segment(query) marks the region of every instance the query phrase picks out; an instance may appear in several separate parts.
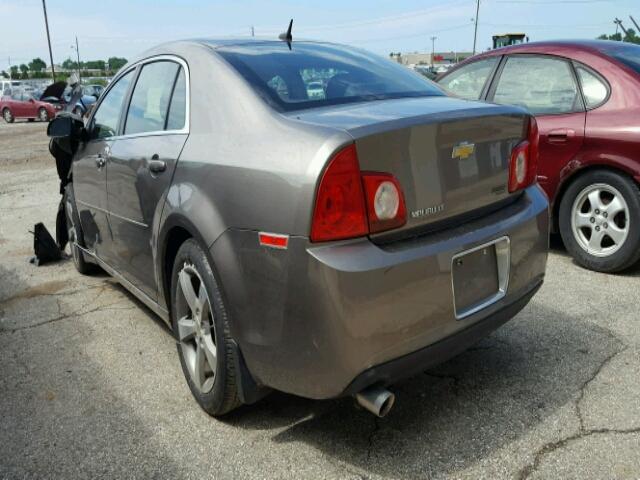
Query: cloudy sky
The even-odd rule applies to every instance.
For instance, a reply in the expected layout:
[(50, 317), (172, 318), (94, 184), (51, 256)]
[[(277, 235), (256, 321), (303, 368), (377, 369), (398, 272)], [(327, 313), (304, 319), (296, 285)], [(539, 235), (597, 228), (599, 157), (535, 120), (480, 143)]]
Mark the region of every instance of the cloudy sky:
[[(54, 57), (56, 64), (75, 54), (71, 47), (77, 34), (82, 59), (105, 59), (111, 56), (129, 57), (163, 41), (182, 38), (249, 35), (253, 24), (256, 35), (274, 37), (285, 28), (289, 18), (294, 17), (294, 36), (348, 43), (385, 55), (392, 51), (422, 51), (431, 49), (431, 36), (436, 36), (436, 51), (471, 51), (473, 40), (473, 19), (475, 15), (475, 0), (297, 0), (236, 0), (232, 2), (193, 0), (99, 0), (91, 1), (47, 0)], [(619, 17), (627, 27), (631, 27), (630, 14), (640, 23), (640, 0), (481, 0), (478, 35), (478, 49), (483, 50), (490, 46), (492, 33), (523, 32), (528, 34), (531, 40), (566, 38), (594, 38), (600, 33), (615, 33), (614, 17)], [(0, 17), (3, 21), (0, 36), (0, 69), (7, 69), (9, 56), (13, 64), (25, 63), (38, 56), (49, 63), (41, 0), (0, 0)]]

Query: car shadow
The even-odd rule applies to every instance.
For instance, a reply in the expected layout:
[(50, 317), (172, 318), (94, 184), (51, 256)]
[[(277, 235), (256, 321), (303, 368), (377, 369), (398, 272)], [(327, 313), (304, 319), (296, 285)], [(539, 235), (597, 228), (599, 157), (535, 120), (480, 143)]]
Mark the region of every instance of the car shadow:
[(396, 395), (396, 404), (387, 417), (379, 419), (367, 412), (353, 407), (354, 400), (312, 401), (277, 393), (225, 419), (228, 424), (244, 429), (273, 430), (276, 443), (305, 442), (341, 463), (355, 467), (356, 471), (391, 477), (418, 478), (436, 478), (462, 470), (510, 444), (553, 416), (563, 407), (575, 401), (584, 385), (605, 359), (619, 348), (618, 342), (603, 328), (536, 303), (529, 306), (512, 322), (454, 359), (390, 388)]

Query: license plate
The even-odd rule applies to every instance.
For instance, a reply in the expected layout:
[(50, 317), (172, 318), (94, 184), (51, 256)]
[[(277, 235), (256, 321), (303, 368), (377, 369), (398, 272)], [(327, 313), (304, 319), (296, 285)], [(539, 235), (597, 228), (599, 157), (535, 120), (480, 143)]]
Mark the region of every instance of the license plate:
[(452, 259), (451, 272), (455, 315), (457, 319), (462, 319), (479, 311), (498, 301), (506, 295), (509, 277), (510, 255), (510, 241), (508, 237), (503, 237), (457, 254)]

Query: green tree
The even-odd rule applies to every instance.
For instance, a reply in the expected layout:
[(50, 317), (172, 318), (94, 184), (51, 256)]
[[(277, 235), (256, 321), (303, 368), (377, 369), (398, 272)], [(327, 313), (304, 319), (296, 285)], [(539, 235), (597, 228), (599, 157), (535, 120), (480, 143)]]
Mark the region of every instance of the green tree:
[(8, 73), (4, 70), (3, 69), (0, 73), (0, 77), (7, 78), (9, 77)]
[(29, 70), (32, 72), (39, 72), (43, 71), (46, 67), (46, 64), (41, 58), (37, 57), (39, 58), (34, 58), (28, 65)]
[(89, 61), (83, 62), (83, 67), (87, 69), (90, 69), (105, 70), (106, 65), (104, 60), (94, 60), (93, 61)]
[(118, 57), (110, 57), (107, 62), (108, 64), (109, 69), (113, 71), (118, 70), (127, 63), (127, 59)]
[(11, 77), (14, 78), (18, 78), (19, 74), (18, 71), (18, 67), (14, 65), (10, 67)]
[(623, 35), (624, 34), (619, 32), (611, 35), (603, 34), (598, 37), (598, 39), (604, 40), (619, 41), (623, 41), (629, 43), (640, 44), (640, 36), (636, 34), (635, 30), (631, 29), (627, 29), (627, 34)]
[(65, 60), (64, 60), (61, 65), (64, 69), (69, 70), (73, 70), (77, 69), (78, 64), (74, 61), (69, 58)]
[(20, 63), (19, 68), (21, 72), (21, 78), (24, 79), (28, 79), (28, 73), (29, 69), (27, 65), (25, 64), (21, 64)]

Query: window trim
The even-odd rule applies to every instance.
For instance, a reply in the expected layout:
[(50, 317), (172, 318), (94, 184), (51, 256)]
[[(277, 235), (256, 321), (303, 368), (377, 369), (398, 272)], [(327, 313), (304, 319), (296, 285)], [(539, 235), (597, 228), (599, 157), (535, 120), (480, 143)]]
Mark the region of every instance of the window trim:
[[(172, 134), (190, 134), (190, 71), (187, 62), (181, 57), (175, 55), (165, 54), (161, 54), (142, 59), (132, 64), (125, 70), (119, 73), (105, 90), (100, 97), (100, 102), (96, 105), (86, 125), (92, 124), (96, 112), (113, 87), (123, 76), (132, 71), (134, 75), (125, 96), (123, 104), (126, 107), (121, 110), (117, 128), (117, 134), (113, 136), (105, 138), (88, 140), (90, 142), (101, 140), (116, 140)], [(185, 81), (186, 85), (185, 92), (186, 97), (185, 108), (185, 123), (183, 129), (161, 130), (124, 135), (123, 131), (127, 114), (129, 110), (131, 98), (143, 66), (158, 61), (171, 61), (179, 64), (185, 70)], [(172, 82), (173, 87), (171, 97), (175, 88), (177, 75)]]
[[(611, 85), (604, 76), (597, 71), (591, 67), (581, 62), (576, 61), (572, 59), (572, 64), (575, 71), (576, 78), (577, 78), (583, 100), (583, 104), (586, 110), (587, 111), (591, 111), (601, 107), (608, 102), (611, 96), (612, 92)], [(578, 73), (578, 68), (583, 69), (594, 76), (598, 79), (604, 84), (607, 91), (607, 94), (603, 100), (599, 103), (591, 107), (587, 105), (586, 96), (585, 98), (582, 82)]]
[(496, 74), (500, 68), (503, 61), (504, 55), (489, 55), (466, 63), (458, 68), (453, 69), (440, 77), (439, 79), (436, 79), (436, 83), (442, 87), (446, 92), (448, 96), (454, 96), (457, 98), (464, 98), (456, 96), (442, 85), (441, 82), (451, 75), (467, 67), (472, 66), (480, 62), (490, 60), (496, 60), (490, 71), (477, 98), (475, 99), (466, 99), (464, 100), (477, 101), (485, 101), (489, 92)]
[(529, 112), (533, 117), (540, 117), (579, 114), (586, 112), (585, 104), (580, 83), (573, 65), (573, 61), (568, 58), (551, 54), (527, 53), (512, 53), (503, 56), (499, 69), (495, 74), (493, 81), (485, 99), (488, 102), (494, 103), (495, 93), (505, 67), (508, 62), (509, 58), (522, 58), (526, 57), (537, 58), (545, 58), (559, 61), (567, 64), (570, 73), (579, 92), (580, 104), (575, 110), (564, 112), (559, 112), (538, 114)]

